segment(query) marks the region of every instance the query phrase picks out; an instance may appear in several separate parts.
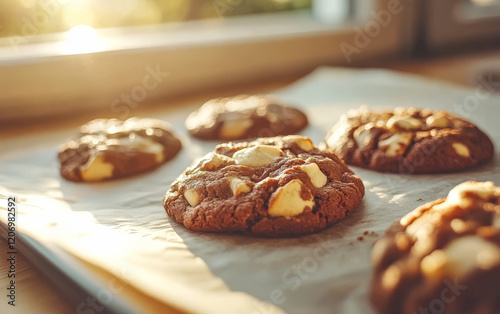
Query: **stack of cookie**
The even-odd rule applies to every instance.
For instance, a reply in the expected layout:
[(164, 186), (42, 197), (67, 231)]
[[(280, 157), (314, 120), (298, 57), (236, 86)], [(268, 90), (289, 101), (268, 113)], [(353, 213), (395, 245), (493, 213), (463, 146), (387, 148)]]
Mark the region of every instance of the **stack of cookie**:
[[(168, 215), (191, 230), (210, 232), (235, 232), (270, 237), (305, 235), (328, 228), (347, 216), (360, 204), (365, 192), (362, 181), (346, 164), (382, 172), (411, 174), (456, 172), (478, 166), (491, 160), (494, 152), (493, 145), (488, 136), (468, 121), (444, 111), (412, 108), (397, 108), (390, 111), (372, 112), (365, 107), (348, 112), (328, 133), (318, 148), (310, 139), (296, 134), (308, 125), (307, 116), (298, 109), (282, 104), (267, 96), (243, 96), (210, 100), (188, 116), (185, 125), (191, 135), (202, 140), (227, 142), (216, 146), (214, 150), (195, 162), (174, 181), (164, 197), (163, 205)], [(500, 313), (500, 293), (496, 287), (500, 279), (500, 190), (491, 183), (468, 182), (454, 188), (446, 198), (421, 206), (393, 225), (373, 249), (374, 278), (372, 285), (372, 299), (376, 309), (383, 313), (416, 313), (422, 308), (436, 309), (441, 303), (432, 301), (443, 296), (462, 298), (452, 306), (444, 308), (439, 313)], [(59, 154), (62, 176), (70, 181), (87, 182), (110, 180), (153, 169), (173, 158), (181, 148), (181, 143), (167, 123), (154, 119), (131, 118), (125, 121), (99, 119), (82, 126), (80, 134), (63, 145)], [(474, 288), (461, 292), (460, 285)], [(454, 297), (446, 290), (459, 293)]]

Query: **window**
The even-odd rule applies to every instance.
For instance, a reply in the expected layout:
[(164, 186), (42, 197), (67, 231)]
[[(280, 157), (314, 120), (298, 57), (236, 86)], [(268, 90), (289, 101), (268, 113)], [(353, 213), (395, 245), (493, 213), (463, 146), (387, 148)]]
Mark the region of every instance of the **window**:
[(0, 2), (0, 20), (2, 24), (0, 31), (0, 36), (38, 35), (42, 34), (67, 31), (78, 25), (87, 25), (96, 29), (102, 28), (158, 24), (191, 20), (226, 17), (251, 14), (284, 11), (311, 8), (311, 0), (254, 0), (250, 1), (240, 0), (10, 0)]
[(426, 10), (426, 17), (425, 21), (426, 33), (426, 43), (431, 51), (440, 51), (466, 47), (473, 44), (490, 42), (500, 35), (500, 0), (441, 0), (439, 1), (429, 1)]
[[(148, 92), (144, 103), (217, 87), (239, 84), (284, 76), (306, 74), (320, 65), (355, 65), (374, 59), (401, 57), (410, 52), (415, 41), (420, 1), (384, 0), (257, 0), (248, 1), (230, 0), (194, 1), (124, 0), (15, 0), (2, 2), (0, 10), (2, 21), (4, 35), (0, 40), (0, 101), (3, 119), (34, 118), (70, 114), (102, 108), (108, 111), (121, 95), (128, 93), (141, 83), (143, 77), (152, 71), (158, 74), (162, 82), (157, 88)], [(105, 14), (107, 6), (112, 5), (126, 11), (128, 2), (154, 4), (190, 3), (188, 9), (166, 12), (185, 12), (177, 17), (149, 19), (115, 13), (115, 23), (95, 16), (111, 16)], [(26, 6), (21, 12), (32, 12), (31, 21), (23, 16), (16, 21), (16, 16), (5, 13), (21, 3)], [(157, 14), (157, 10), (142, 9), (139, 16)], [(84, 10), (83, 4), (104, 7), (100, 10)], [(57, 10), (54, 3), (67, 6), (69, 11)], [(53, 12), (54, 18), (44, 23), (47, 12)], [(12, 32), (12, 25), (21, 25), (21, 32)], [(136, 26), (114, 27), (109, 26), (132, 24)], [(40, 11), (40, 2), (46, 6), (45, 11)], [(69, 32), (57, 32), (62, 26)], [(215, 7), (222, 4), (234, 6)], [(268, 13), (249, 14), (264, 11)]]
[(462, 13), (466, 19), (484, 19), (492, 17), (500, 17), (500, 0), (470, 0), (464, 3), (462, 10), (464, 11)]

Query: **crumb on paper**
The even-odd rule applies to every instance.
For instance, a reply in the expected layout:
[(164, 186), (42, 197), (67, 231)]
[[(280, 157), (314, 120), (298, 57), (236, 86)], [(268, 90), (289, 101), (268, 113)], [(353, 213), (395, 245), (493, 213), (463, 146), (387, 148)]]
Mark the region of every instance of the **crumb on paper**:
[(378, 233), (377, 233), (373, 231), (364, 231), (363, 234), (357, 237), (357, 241), (364, 241), (365, 239), (365, 237), (375, 237), (375, 238), (379, 236)]

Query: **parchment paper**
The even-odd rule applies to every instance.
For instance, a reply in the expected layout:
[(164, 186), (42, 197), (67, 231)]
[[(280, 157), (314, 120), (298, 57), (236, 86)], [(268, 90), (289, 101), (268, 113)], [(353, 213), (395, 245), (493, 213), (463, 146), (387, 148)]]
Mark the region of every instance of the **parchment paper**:
[[(454, 185), (469, 179), (493, 181), (500, 185), (499, 156), (497, 152), (493, 162), (474, 170), (455, 174), (433, 175), (404, 175), (384, 174), (352, 167), (365, 184), (366, 194), (362, 203), (348, 218), (324, 232), (294, 239), (266, 239), (237, 235), (212, 234), (191, 232), (168, 218), (162, 206), (162, 198), (170, 183), (195, 159), (212, 150), (216, 143), (199, 141), (189, 137), (183, 126), (184, 119), (199, 104), (182, 108), (169, 109), (157, 117), (170, 121), (183, 141), (184, 148), (174, 160), (153, 172), (118, 181), (94, 184), (78, 184), (65, 181), (59, 176), (56, 158), (57, 146), (77, 130), (67, 130), (43, 136), (34, 135), (0, 144), (0, 194), (20, 196), (21, 203), (36, 205), (23, 207), (24, 215), (18, 219), (20, 228), (40, 240), (58, 244), (73, 254), (99, 266), (153, 297), (185, 311), (204, 313), (361, 313), (373, 313), (368, 298), (368, 289), (371, 276), (370, 253), (373, 243), (380, 237), (391, 222), (424, 203), (445, 196)], [(448, 84), (382, 70), (351, 70), (336, 68), (321, 68), (275, 95), (305, 110), (312, 124), (301, 133), (310, 137), (317, 146), (328, 130), (345, 111), (365, 105), (372, 109), (391, 108), (397, 106), (414, 106), (445, 109), (473, 121), (494, 140), (496, 147), (500, 147), (500, 96), (491, 94), (482, 85), (472, 90)], [(6, 213), (3, 209), (0, 219), (5, 221)]]

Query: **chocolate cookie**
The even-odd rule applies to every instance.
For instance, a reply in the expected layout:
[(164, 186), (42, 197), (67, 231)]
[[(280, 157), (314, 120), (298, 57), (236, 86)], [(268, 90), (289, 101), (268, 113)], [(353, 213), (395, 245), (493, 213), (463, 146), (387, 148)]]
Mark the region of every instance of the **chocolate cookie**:
[(217, 146), (214, 152), (208, 154), (189, 168), (174, 182), (164, 198), (164, 207), (169, 215), (187, 228), (196, 231), (223, 232), (241, 232), (264, 236), (281, 236), (306, 234), (318, 231), (331, 226), (345, 217), (358, 206), (364, 194), (364, 187), (361, 180), (335, 155), (321, 150), (314, 146), (308, 138), (296, 136), (262, 138), (255, 141), (236, 144), (230, 143)]
[(197, 110), (191, 113), (186, 120), (185, 125), (189, 132), (195, 137), (206, 140), (232, 140), (293, 134), (307, 126), (308, 122), (306, 115), (297, 109), (293, 108), (277, 103), (268, 96), (256, 95), (251, 96), (247, 95), (241, 95), (230, 98), (219, 98), (211, 100), (207, 102)]
[(154, 168), (174, 157), (180, 151), (181, 143), (175, 136), (166, 122), (155, 119), (147, 119), (131, 118), (125, 121), (114, 119), (97, 119), (89, 122), (81, 127), (80, 132), (76, 137), (61, 146), (58, 156), (61, 165), (60, 170), (61, 176), (68, 180), (79, 182), (87, 182), (108, 180), (126, 176)]
[(374, 267), (374, 276), (371, 288), (371, 301), (380, 313), (454, 313), (500, 313), (500, 188), (494, 186), (492, 182), (480, 182), (468, 181), (457, 186), (450, 191), (447, 198), (434, 201), (415, 209), (389, 228), (385, 236), (377, 242), (372, 251), (372, 260)]
[(327, 135), (325, 139), (326, 148), (338, 154), (348, 164), (367, 168), (383, 172), (389, 172), (409, 174), (422, 173), (435, 173), (459, 171), (482, 164), (492, 159), (494, 150), (491, 140), (473, 124), (463, 119), (443, 111), (436, 111), (428, 109), (406, 108), (397, 108), (391, 111), (373, 112), (363, 107), (357, 110), (353, 110), (342, 116), (340, 120)]

